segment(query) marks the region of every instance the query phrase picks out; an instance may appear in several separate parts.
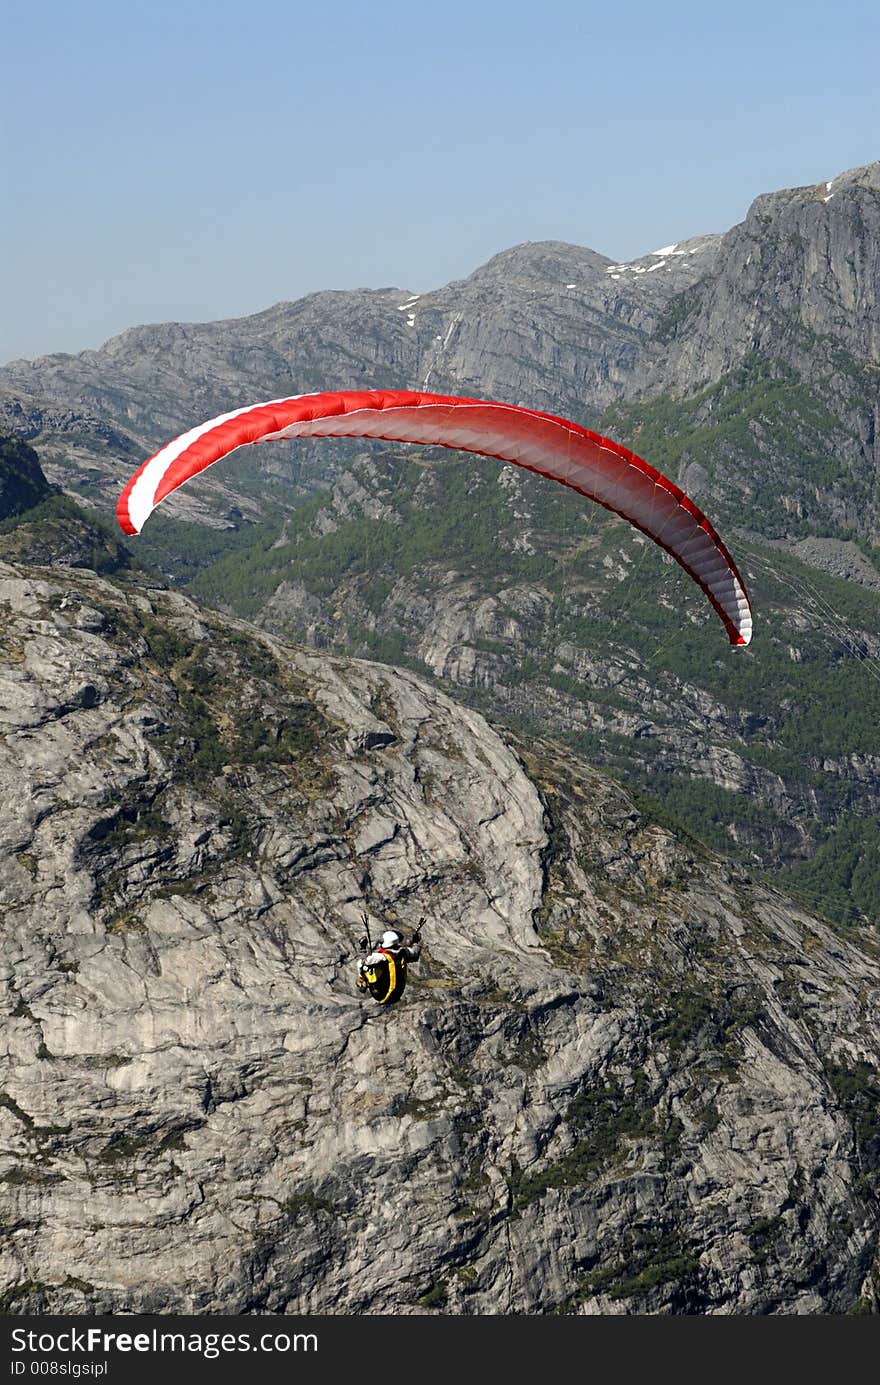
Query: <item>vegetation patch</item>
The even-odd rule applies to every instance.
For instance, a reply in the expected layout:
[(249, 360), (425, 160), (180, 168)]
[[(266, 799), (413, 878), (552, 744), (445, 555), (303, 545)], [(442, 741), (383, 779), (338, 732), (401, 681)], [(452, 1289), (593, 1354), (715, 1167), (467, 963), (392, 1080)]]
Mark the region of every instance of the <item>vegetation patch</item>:
[[(716, 503), (721, 520), (772, 535), (823, 532), (827, 524), (824, 495), (849, 477), (846, 467), (838, 461), (841, 420), (824, 404), (819, 381), (804, 382), (795, 370), (755, 353), (711, 386), (684, 400), (666, 396), (648, 403), (616, 403), (608, 408), (599, 426), (652, 458), (652, 464), (674, 479), (688, 460), (698, 460), (711, 477), (721, 463), (737, 458), (744, 481), (726, 497), (720, 495)], [(661, 332), (674, 331), (677, 324), (672, 316)], [(796, 500), (799, 509), (785, 506), (783, 496)], [(689, 306), (682, 301), (679, 310), (686, 314)], [(675, 300), (666, 311), (675, 314)]]
[(852, 1126), (859, 1171), (857, 1186), (863, 1194), (875, 1196), (880, 1189), (880, 1077), (875, 1067), (864, 1061), (849, 1062), (826, 1059), (824, 1066), (825, 1075), (841, 1109)]
[(335, 1215), (336, 1211), (335, 1205), (330, 1201), (317, 1195), (313, 1189), (293, 1194), (283, 1201), (281, 1208), (286, 1218), (293, 1222), (298, 1222), (307, 1217), (315, 1220), (323, 1213)]
[(765, 1262), (769, 1257), (784, 1228), (784, 1221), (780, 1215), (761, 1218), (751, 1224), (746, 1233), (750, 1248), (753, 1263), (760, 1264)]
[(8, 1169), (2, 1176), (2, 1181), (11, 1186), (26, 1186), (47, 1187), (65, 1181), (65, 1177), (62, 1173), (49, 1170), (40, 1166), (30, 1166), (20, 1165)]
[(333, 781), (325, 762), (324, 744), (333, 737), (334, 729), (297, 681), (283, 679), (275, 657), (257, 640), (226, 631), (216, 644), (185, 645), (162, 625), (151, 637), (154, 653), (177, 692), (177, 714), (155, 740), (166, 757), (176, 764), (186, 764), (188, 777), (204, 783), (215, 778), (229, 767), (271, 766), (280, 769), (302, 789), (314, 793), (328, 791)]
[(188, 1131), (198, 1128), (204, 1121), (192, 1122), (165, 1130), (152, 1130), (139, 1134), (126, 1135), (120, 1132), (114, 1133), (97, 1157), (99, 1163), (112, 1166), (132, 1164), (145, 1157), (150, 1160), (168, 1153), (185, 1148), (185, 1136)]
[(579, 1278), (576, 1291), (556, 1312), (564, 1314), (570, 1312), (580, 1304), (599, 1294), (618, 1300), (643, 1296), (658, 1286), (674, 1284), (685, 1289), (694, 1288), (699, 1263), (682, 1241), (677, 1231), (636, 1233), (629, 1235), (628, 1253), (625, 1259), (619, 1259), (610, 1265), (598, 1267)]
[(0, 1316), (10, 1316), (15, 1312), (14, 1305), (24, 1299), (28, 1299), (45, 1296), (54, 1286), (40, 1281), (32, 1280), (23, 1280), (11, 1286), (0, 1295)]
[(448, 1300), (448, 1289), (442, 1280), (433, 1282), (426, 1292), (416, 1299), (416, 1305), (423, 1308), (436, 1310), (444, 1307)]
[(864, 819), (844, 816), (837, 825), (823, 832), (821, 842), (812, 860), (783, 870), (775, 877), (775, 881), (808, 909), (826, 916), (830, 921), (845, 924), (875, 923), (880, 921), (880, 819), (873, 817)]
[(722, 1051), (729, 1058), (735, 1057), (739, 1047), (739, 1036), (744, 1029), (764, 1023), (767, 1019), (763, 1000), (757, 988), (752, 986), (729, 987), (723, 991), (715, 991), (703, 986), (682, 987), (677, 992), (671, 988), (661, 1007), (654, 1011), (654, 1022), (651, 1032), (652, 1042), (661, 1045), (674, 1055), (680, 1055), (692, 1044), (702, 1040), (702, 1046), (715, 1052)]
[(614, 1076), (602, 1084), (584, 1085), (570, 1101), (564, 1120), (574, 1136), (574, 1143), (568, 1152), (545, 1168), (531, 1172), (523, 1171), (515, 1161), (510, 1180), (513, 1210), (519, 1212), (550, 1189), (583, 1186), (620, 1159), (626, 1141), (659, 1135), (644, 1071), (638, 1070), (628, 1093)]
[(443, 1112), (449, 1093), (443, 1092), (434, 1097), (424, 1100), (413, 1097), (398, 1096), (394, 1098), (391, 1108), (392, 1117), (409, 1116), (418, 1121), (430, 1120)]
[(504, 1066), (515, 1066), (527, 1072), (534, 1072), (547, 1061), (548, 1055), (538, 1035), (531, 1032), (527, 1032), (510, 1045), (502, 1046), (498, 1053), (498, 1061)]

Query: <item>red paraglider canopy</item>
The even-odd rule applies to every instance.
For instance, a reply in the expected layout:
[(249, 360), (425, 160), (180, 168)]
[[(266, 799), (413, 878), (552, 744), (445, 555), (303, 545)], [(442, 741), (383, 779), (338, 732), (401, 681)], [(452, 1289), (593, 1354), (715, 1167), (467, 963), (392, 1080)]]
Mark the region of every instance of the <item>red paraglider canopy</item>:
[(625, 518), (671, 555), (703, 590), (725, 625), (731, 644), (748, 645), (752, 634), (751, 608), (742, 580), (730, 554), (706, 516), (679, 487), (630, 450), (571, 421), (518, 406), (485, 400), (394, 390), (311, 393), (247, 406), (198, 425), (161, 448), (133, 474), (116, 505), (119, 522), (126, 534), (138, 534), (154, 508), (180, 486), (242, 445), (304, 437), (363, 437), (439, 446), (493, 457), (555, 480)]

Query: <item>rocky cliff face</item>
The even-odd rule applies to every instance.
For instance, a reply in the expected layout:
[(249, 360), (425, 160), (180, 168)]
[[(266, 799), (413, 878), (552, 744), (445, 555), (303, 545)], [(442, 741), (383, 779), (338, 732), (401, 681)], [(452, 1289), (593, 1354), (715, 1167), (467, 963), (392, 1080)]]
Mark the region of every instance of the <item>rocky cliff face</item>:
[(836, 353), (841, 371), (847, 371), (843, 357), (877, 368), (880, 364), (880, 162), (846, 172), (824, 184), (761, 195), (753, 203), (744, 221), (723, 237), (717, 273), (704, 277), (699, 294), (699, 309), (688, 328), (677, 334), (664, 363), (658, 362), (656, 387), (686, 393), (727, 373), (753, 350), (785, 360), (807, 373), (820, 361), (827, 367)]
[[(833, 930), (737, 870), (643, 818), (618, 786), (546, 743), (519, 744), (409, 672), (292, 647), (125, 576), (5, 561), (0, 569), (0, 738), (3, 1046), (0, 1085), (3, 1304), (7, 1312), (603, 1314), (811, 1314), (877, 1310), (879, 977), (876, 935)], [(427, 915), (425, 952), (398, 1007), (384, 1011), (352, 986), (362, 907), (377, 926)]]
[(51, 494), (53, 490), (42, 471), (36, 453), (22, 441), (15, 438), (2, 438), (0, 442), (0, 522), (22, 515)]

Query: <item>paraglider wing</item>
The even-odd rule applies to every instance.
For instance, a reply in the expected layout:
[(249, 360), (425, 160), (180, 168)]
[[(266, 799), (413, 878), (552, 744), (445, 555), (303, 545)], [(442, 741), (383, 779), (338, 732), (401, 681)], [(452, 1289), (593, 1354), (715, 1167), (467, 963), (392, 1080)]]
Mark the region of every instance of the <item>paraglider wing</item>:
[(748, 645), (752, 632), (751, 610), (745, 588), (733, 560), (709, 520), (679, 487), (627, 448), (563, 418), (504, 403), (407, 391), (378, 390), (312, 393), (248, 406), (203, 423), (167, 444), (143, 464), (127, 483), (116, 506), (119, 523), (127, 534), (138, 534), (154, 508), (181, 485), (242, 445), (303, 437), (362, 437), (440, 446), (493, 457), (553, 479), (623, 517), (668, 552), (704, 591), (723, 622), (732, 645)]

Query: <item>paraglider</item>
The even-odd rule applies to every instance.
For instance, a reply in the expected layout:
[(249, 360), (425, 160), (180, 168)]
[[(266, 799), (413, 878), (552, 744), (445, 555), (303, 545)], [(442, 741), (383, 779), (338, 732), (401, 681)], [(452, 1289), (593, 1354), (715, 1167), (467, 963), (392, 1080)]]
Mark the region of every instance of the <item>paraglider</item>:
[(439, 446), (495, 458), (559, 482), (627, 520), (668, 553), (701, 588), (722, 621), (732, 646), (747, 646), (752, 636), (751, 606), (742, 580), (731, 556), (707, 517), (677, 485), (628, 449), (567, 419), (515, 405), (478, 399), (395, 390), (321, 392), (248, 405), (194, 427), (166, 445), (141, 465), (125, 486), (117, 505), (118, 521), (126, 534), (138, 534), (152, 511), (177, 488), (243, 445), (305, 437), (360, 437)]
[(361, 915), (365, 933), (361, 946), (362, 955), (358, 961), (356, 983), (357, 989), (368, 992), (379, 1004), (394, 1004), (401, 998), (406, 984), (409, 963), (418, 961), (421, 954), (421, 930), (425, 922), (424, 916), (419, 918), (417, 928), (406, 941), (400, 929), (385, 929), (375, 947), (371, 943), (367, 914)]

